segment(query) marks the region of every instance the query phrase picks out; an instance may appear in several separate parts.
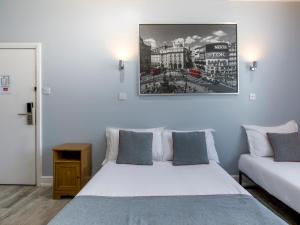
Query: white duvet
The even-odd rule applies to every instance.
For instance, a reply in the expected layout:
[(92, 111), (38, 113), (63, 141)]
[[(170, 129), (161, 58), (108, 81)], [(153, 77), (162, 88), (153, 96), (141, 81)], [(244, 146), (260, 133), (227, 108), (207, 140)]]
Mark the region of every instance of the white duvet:
[(148, 196), (162, 196), (195, 195), (210, 195), (233, 194), (250, 194), (243, 188), (226, 172), (214, 161), (210, 161), (210, 164), (202, 165), (178, 166), (173, 166), (171, 162), (154, 162), (154, 166), (143, 166), (135, 165), (117, 164), (113, 161), (109, 161), (96, 174), (80, 192), (78, 195), (81, 196), (85, 195), (94, 196), (123, 197)]

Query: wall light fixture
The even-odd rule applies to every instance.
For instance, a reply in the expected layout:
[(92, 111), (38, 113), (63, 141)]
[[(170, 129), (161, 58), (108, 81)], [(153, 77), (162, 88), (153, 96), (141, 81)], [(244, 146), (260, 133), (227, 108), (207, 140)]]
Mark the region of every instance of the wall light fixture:
[(253, 61), (251, 65), (250, 66), (250, 70), (252, 71), (256, 71), (257, 69), (257, 61)]
[(119, 62), (118, 66), (119, 70), (124, 70), (124, 61), (123, 60), (119, 60)]

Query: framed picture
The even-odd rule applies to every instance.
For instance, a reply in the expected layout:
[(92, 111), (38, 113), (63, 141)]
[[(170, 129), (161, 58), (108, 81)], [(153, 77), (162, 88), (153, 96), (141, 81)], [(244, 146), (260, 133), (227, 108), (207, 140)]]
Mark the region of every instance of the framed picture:
[(139, 78), (139, 93), (142, 95), (164, 95), (217, 94), (239, 94), (238, 59), (237, 32), (237, 24), (139, 24), (140, 71)]

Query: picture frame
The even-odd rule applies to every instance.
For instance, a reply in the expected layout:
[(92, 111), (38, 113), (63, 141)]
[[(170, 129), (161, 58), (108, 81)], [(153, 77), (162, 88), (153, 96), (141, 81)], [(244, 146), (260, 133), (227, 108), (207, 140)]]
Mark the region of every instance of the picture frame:
[(139, 24), (139, 31), (139, 95), (186, 95), (209, 94), (239, 94), (239, 75), (237, 25), (236, 23), (218, 23), (214, 24)]

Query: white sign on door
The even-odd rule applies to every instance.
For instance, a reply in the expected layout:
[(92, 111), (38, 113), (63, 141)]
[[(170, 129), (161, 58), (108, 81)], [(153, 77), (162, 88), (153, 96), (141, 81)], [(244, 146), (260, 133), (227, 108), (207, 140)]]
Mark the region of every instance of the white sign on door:
[(0, 75), (0, 95), (6, 94), (10, 94), (11, 82), (10, 84), (11, 80), (11, 76), (9, 75)]

